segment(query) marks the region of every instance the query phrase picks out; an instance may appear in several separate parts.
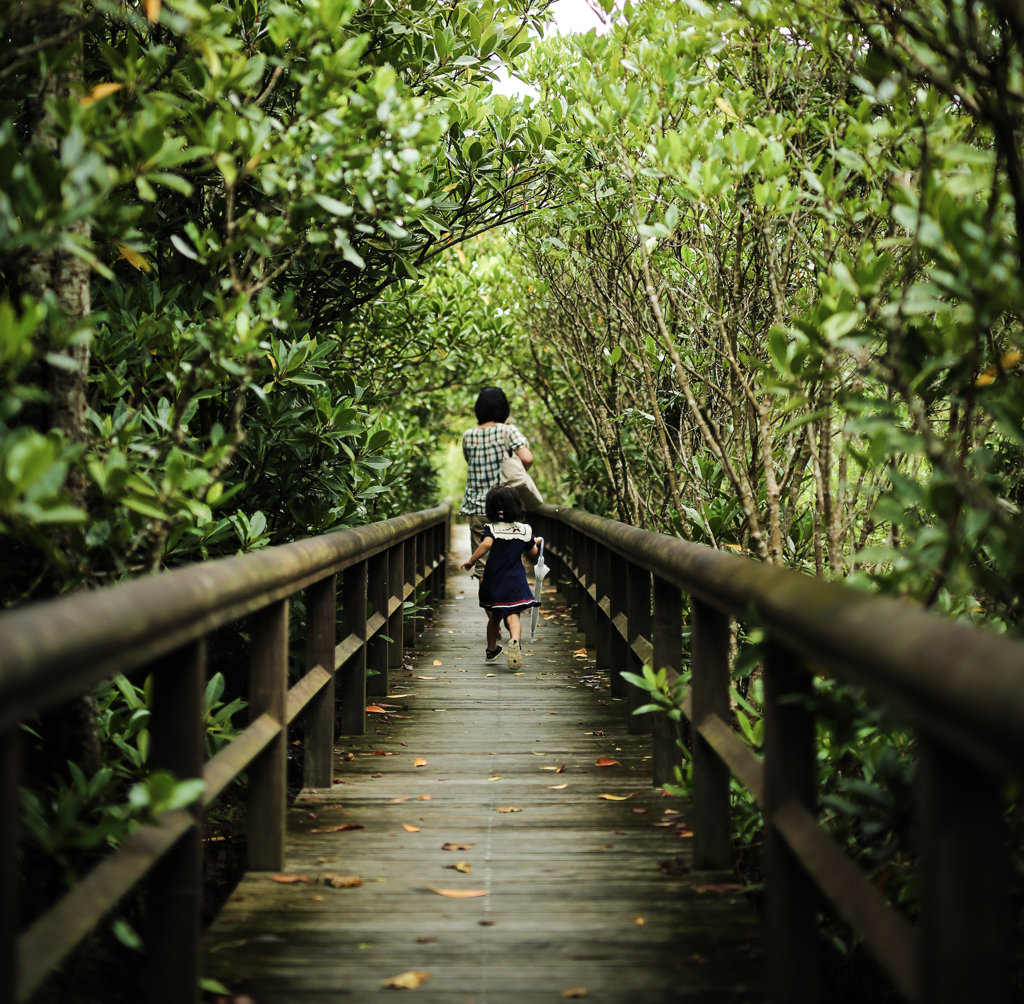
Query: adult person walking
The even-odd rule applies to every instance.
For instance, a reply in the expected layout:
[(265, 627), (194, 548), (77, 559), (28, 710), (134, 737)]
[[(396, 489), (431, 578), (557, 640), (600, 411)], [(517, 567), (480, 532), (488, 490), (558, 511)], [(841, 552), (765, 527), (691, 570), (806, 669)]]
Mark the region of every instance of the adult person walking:
[[(475, 552), (480, 544), (484, 527), (487, 522), (485, 503), (488, 492), (499, 480), (501, 463), (508, 447), (515, 450), (527, 470), (534, 461), (526, 438), (514, 425), (506, 423), (511, 411), (506, 395), (499, 387), (489, 386), (482, 389), (475, 404), (475, 413), (478, 424), (464, 433), (462, 439), (463, 453), (468, 465), (466, 490), (459, 513), (470, 517), (471, 551)], [(487, 557), (486, 553), (473, 567), (472, 576), (479, 580), (482, 576)]]

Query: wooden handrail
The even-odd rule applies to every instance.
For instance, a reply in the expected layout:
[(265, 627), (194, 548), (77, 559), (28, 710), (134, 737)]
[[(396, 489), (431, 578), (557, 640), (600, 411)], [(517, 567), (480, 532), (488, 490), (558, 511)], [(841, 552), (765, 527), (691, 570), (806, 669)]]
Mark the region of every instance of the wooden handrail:
[[(148, 875), (151, 901), (164, 904), (158, 919), (161, 949), (150, 954), (150, 999), (185, 1004), (199, 997), (198, 943), (201, 888), (201, 812), (244, 770), (249, 770), (250, 867), (278, 869), (283, 866), (284, 750), (288, 722), (305, 713), (305, 787), (331, 785), (335, 711), (335, 677), (341, 678), (343, 734), (363, 734), (366, 727), (366, 649), (388, 637), (386, 659), (377, 662), (377, 686), (387, 687), (387, 671), (401, 665), (403, 640), (412, 645), (423, 619), (404, 618), (404, 603), (424, 583), (434, 601), (443, 597), (450, 537), (450, 506), (444, 506), (235, 558), (202, 563), (117, 586), (37, 604), (0, 616), (0, 749), (9, 768), (0, 781), (0, 963), (0, 1004), (24, 1004), (47, 975), (130, 889)], [(76, 695), (113, 673), (151, 673), (156, 681), (153, 716), (155, 766), (174, 770), (179, 777), (202, 775), (205, 791), (198, 805), (162, 814), (157, 823), (142, 826), (15, 941), (16, 919), (17, 756), (18, 724), (23, 718)], [(265, 611), (254, 625), (251, 648), (250, 711), (256, 716), (244, 731), (202, 766), (201, 689), (203, 683), (206, 633), (257, 611)], [(307, 673), (287, 690), (288, 597), (307, 590)], [(343, 574), (343, 595), (362, 599), (344, 605), (344, 638), (335, 645), (337, 573)], [(367, 576), (380, 609), (366, 615)], [(183, 877), (193, 894), (182, 898)]]
[[(673, 593), (689, 593), (691, 616), (692, 682), (680, 705), (691, 726), (696, 867), (722, 867), (731, 861), (729, 775), (735, 776), (763, 807), (765, 822), (766, 901), (773, 998), (778, 1001), (815, 999), (818, 888), (861, 937), (909, 1001), (1008, 1000), (1007, 931), (999, 928), (1006, 857), (998, 778), (1024, 773), (1024, 642), (932, 615), (904, 602), (875, 596), (583, 512), (544, 505), (530, 514), (536, 530), (545, 535), (554, 573), (566, 577), (579, 628), (597, 648), (597, 665), (610, 668), (612, 694), (629, 693), (631, 708), (645, 699), (615, 678), (631, 659), (675, 674), (671, 646), (683, 634), (681, 615), (659, 633), (650, 621), (652, 577), (655, 617)], [(810, 675), (821, 670), (860, 685), (914, 723), (922, 749), (919, 812), (924, 892), (921, 930), (914, 930), (817, 822), (814, 801), (814, 720), (805, 702), (779, 699), (804, 690)], [(753, 615), (771, 637), (765, 667), (765, 760), (759, 759), (727, 723), (729, 676), (722, 631), (731, 616), (743, 621)], [(654, 722), (654, 779), (676, 761), (675, 734)], [(979, 880), (973, 856), (985, 856), (984, 876)], [(937, 764), (956, 774), (947, 785)]]

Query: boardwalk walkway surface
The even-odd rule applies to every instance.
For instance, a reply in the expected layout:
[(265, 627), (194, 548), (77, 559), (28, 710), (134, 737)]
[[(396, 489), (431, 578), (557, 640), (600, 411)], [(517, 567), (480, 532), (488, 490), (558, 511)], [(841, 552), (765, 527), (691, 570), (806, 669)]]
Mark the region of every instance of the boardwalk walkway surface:
[[(644, 1004), (677, 1000), (727, 1004), (763, 1002), (760, 923), (743, 896), (722, 887), (734, 879), (722, 873), (664, 875), (658, 862), (689, 856), (684, 804), (649, 787), (649, 736), (627, 734), (626, 710), (593, 678), (592, 660), (573, 656), (584, 643), (566, 616), (544, 620), (519, 676), (483, 660), (483, 619), (469, 575), (450, 574), (447, 595), (432, 629), (423, 634), (412, 673), (393, 680), (388, 719), (372, 713), (367, 736), (340, 740), (332, 791), (301, 793), (289, 811), (287, 873), (309, 881), (277, 882), (267, 873), (248, 873), (205, 937), (205, 971), (261, 1004), (359, 1002), (402, 991), (383, 988), (388, 979), (409, 972), (429, 973), (412, 998), (425, 1004), (538, 1004), (563, 999), (570, 988), (585, 988), (586, 999), (613, 1004)], [(337, 889), (323, 883), (325, 875), (360, 875), (362, 886)], [(468, 554), (468, 527), (455, 527), (454, 552)], [(486, 894), (448, 899), (429, 888)], [(562, 600), (549, 594), (546, 615)], [(619, 761), (614, 766), (595, 766), (601, 757)], [(463, 861), (472, 869), (467, 874), (451, 867)], [(349, 822), (360, 828), (324, 832)], [(444, 843), (469, 845), (445, 851)]]

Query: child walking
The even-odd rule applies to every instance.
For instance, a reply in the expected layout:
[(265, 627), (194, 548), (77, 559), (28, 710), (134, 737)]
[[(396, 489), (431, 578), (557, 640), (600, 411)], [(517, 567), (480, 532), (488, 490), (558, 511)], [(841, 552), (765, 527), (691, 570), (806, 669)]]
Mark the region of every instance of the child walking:
[(522, 666), (520, 612), (541, 604), (533, 597), (521, 558), (524, 553), (531, 558), (537, 556), (539, 538), (534, 538), (531, 527), (522, 521), (526, 513), (515, 488), (509, 485), (495, 486), (488, 492), (485, 503), (485, 513), (489, 522), (483, 529), (481, 543), (461, 569), (469, 570), (486, 552), (488, 556), (479, 588), (479, 603), (488, 613), (486, 662), (494, 662), (504, 650), (499, 642), (501, 621), (505, 619), (511, 637), (507, 659), (510, 670), (517, 670)]

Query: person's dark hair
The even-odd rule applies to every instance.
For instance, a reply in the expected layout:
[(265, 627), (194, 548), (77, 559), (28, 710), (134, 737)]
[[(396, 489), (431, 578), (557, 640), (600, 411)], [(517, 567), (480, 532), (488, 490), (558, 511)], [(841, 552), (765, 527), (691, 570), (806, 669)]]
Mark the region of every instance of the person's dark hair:
[(475, 414), (479, 425), (488, 422), (504, 423), (510, 415), (510, 407), (506, 396), (501, 388), (494, 386), (489, 386), (482, 389), (475, 404)]
[(485, 501), (485, 511), (487, 518), (491, 523), (502, 522), (516, 522), (522, 520), (525, 515), (525, 509), (515, 488), (511, 485), (499, 485), (490, 489)]

